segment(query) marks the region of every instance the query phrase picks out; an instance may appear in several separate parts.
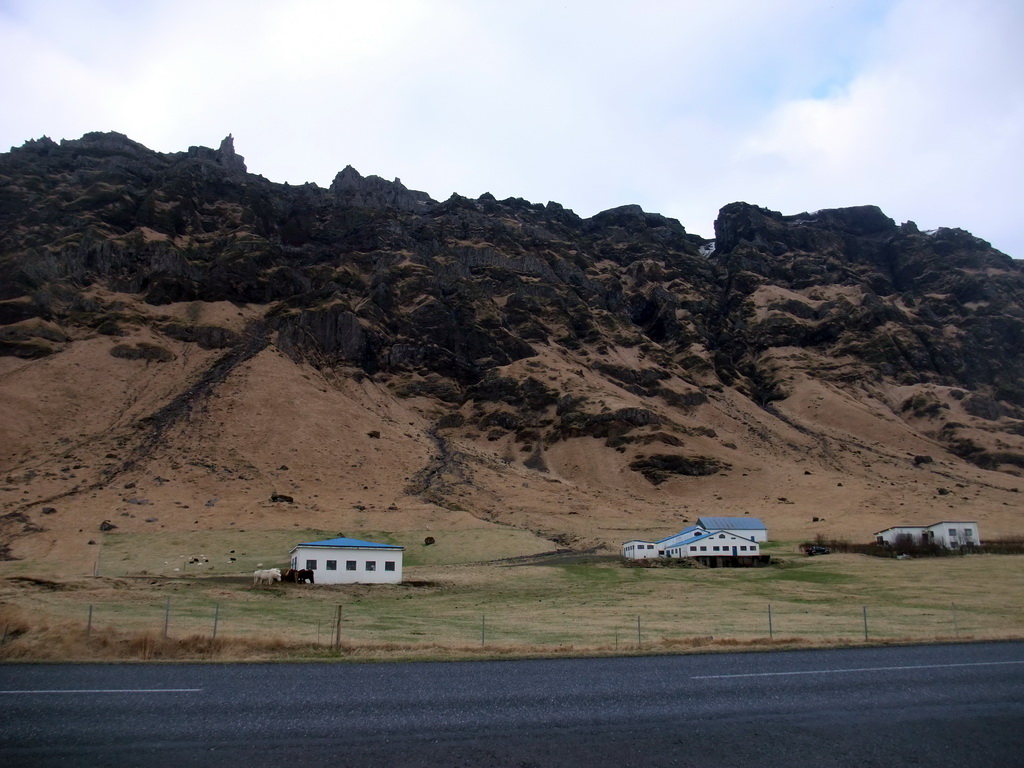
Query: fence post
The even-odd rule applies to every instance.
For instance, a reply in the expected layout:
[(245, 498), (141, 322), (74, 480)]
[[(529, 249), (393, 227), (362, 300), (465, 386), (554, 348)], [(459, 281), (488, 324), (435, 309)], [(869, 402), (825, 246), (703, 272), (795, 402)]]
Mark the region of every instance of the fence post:
[(321, 621), (318, 618), (317, 624), (316, 645), (319, 646), (320, 644)]
[(773, 639), (773, 632), (772, 609), (771, 604), (768, 604), (768, 623), (770, 639)]
[(165, 610), (165, 618), (163, 634), (163, 638), (166, 640), (168, 637), (169, 615), (170, 607), (170, 598), (168, 597), (166, 601)]
[(638, 648), (642, 648), (641, 627), (641, 618), (638, 614), (637, 619), (637, 628)]
[(869, 641), (868, 640), (868, 625), (867, 610), (865, 605), (863, 608), (864, 638), (865, 642)]
[(485, 623), (485, 614), (481, 614), (481, 646), (485, 645), (486, 628)]
[(215, 614), (213, 627), (212, 640), (216, 639), (218, 625), (219, 615), (219, 602), (215, 606)]
[(93, 605), (90, 604), (88, 611), (87, 634), (86, 632), (88, 638), (91, 634), (91, 630), (93, 614)]
[(342, 605), (337, 605), (335, 626), (334, 649), (337, 650), (340, 648), (340, 634), (342, 615)]

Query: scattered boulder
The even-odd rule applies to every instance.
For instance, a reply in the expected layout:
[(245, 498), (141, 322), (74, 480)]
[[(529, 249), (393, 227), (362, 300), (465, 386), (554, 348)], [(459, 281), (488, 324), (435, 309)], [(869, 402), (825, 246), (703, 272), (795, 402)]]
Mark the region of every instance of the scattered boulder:
[(118, 527), (112, 523), (108, 520), (104, 520), (99, 526), (99, 530), (104, 532), (112, 530)]
[(294, 503), (293, 497), (285, 494), (273, 493), (271, 497), (271, 502), (276, 503)]

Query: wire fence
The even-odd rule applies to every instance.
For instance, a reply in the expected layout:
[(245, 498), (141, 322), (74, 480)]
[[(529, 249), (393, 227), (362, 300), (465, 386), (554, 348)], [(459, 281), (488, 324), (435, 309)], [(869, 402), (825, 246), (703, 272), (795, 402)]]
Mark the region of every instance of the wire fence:
[(536, 609), (515, 611), (459, 610), (426, 614), (381, 612), (356, 605), (318, 603), (285, 611), (264, 613), (250, 603), (224, 602), (203, 603), (167, 598), (161, 603), (94, 603), (82, 607), (81, 622), (86, 636), (108, 631), (146, 633), (168, 639), (191, 637), (222, 638), (281, 638), (293, 643), (316, 645), (400, 643), (410, 645), (452, 646), (611, 647), (625, 650), (660, 644), (711, 641), (802, 640), (811, 642), (837, 640), (870, 642), (1013, 637), (1024, 635), (1024, 616), (975, 610), (955, 603), (931, 607), (903, 607), (860, 605), (829, 606), (768, 603), (742, 611), (712, 610), (649, 614), (639, 611), (588, 611), (578, 615)]

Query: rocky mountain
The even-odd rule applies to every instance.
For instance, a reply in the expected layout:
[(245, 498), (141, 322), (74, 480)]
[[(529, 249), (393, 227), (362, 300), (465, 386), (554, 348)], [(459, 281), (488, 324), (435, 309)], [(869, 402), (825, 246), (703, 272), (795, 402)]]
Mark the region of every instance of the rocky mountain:
[(942, 503), (1009, 533), (1018, 521), (1013, 488), (1024, 467), (1024, 265), (959, 228), (923, 232), (870, 206), (785, 215), (739, 201), (721, 208), (712, 242), (688, 233), (679, 222), (629, 204), (584, 219), (559, 204), (453, 196), (444, 201), (346, 166), (329, 187), (280, 185), (248, 172), (229, 135), (218, 147), (162, 155), (116, 133), (91, 133), (77, 140), (33, 140), (0, 156), (0, 375), (3, 542), (10, 558), (72, 551), (99, 520), (142, 529), (139, 490), (164, 509), (158, 524), (176, 529), (226, 527), (259, 510), (253, 525), (281, 525), (271, 495), (291, 497), (287, 524), (388, 530), (465, 522), (521, 528), (563, 546), (614, 547), (628, 534), (669, 530), (690, 514), (759, 514), (794, 537), (813, 534), (812, 517), (853, 536), (898, 522), (892, 515), (934, 515), (939, 485)]

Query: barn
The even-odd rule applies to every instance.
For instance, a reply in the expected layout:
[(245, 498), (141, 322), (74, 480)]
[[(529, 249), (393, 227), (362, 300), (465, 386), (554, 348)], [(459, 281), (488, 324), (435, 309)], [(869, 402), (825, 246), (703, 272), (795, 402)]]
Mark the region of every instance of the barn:
[(291, 550), (291, 568), (296, 569), (307, 569), (314, 572), (314, 581), (318, 584), (396, 584), (402, 581), (404, 547), (343, 537), (299, 544)]

